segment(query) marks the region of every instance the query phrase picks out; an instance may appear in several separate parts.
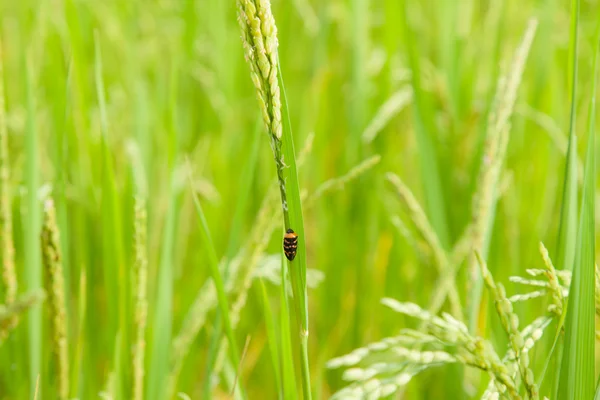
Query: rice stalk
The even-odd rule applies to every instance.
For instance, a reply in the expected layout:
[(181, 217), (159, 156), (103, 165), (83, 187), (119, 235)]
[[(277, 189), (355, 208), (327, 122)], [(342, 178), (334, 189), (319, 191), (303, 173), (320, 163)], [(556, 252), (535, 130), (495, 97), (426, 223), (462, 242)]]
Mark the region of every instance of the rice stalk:
[(572, 0), (570, 12), (568, 79), (570, 99), (570, 113), (568, 139), (566, 149), (565, 171), (564, 172), (560, 215), (555, 259), (559, 268), (572, 270), (576, 252), (577, 220), (577, 213), (578, 195), (577, 180), (581, 173), (577, 151), (576, 113), (578, 65), (578, 36), (579, 14), (579, 0)]
[[(5, 97), (3, 60), (4, 56), (0, 42), (0, 236), (1, 240), (0, 249), (0, 259), (2, 263), (2, 278), (0, 291), (3, 295), (2, 301), (8, 306), (15, 301), (18, 287), (15, 266), (15, 256), (13, 236), (10, 184), (10, 171), (8, 149), (8, 138)], [(0, 324), (0, 342), (4, 340), (8, 335), (9, 331), (15, 327), (18, 322), (18, 315), (15, 314), (13, 317)]]
[(550, 258), (548, 251), (542, 242), (540, 242), (539, 250), (543, 258), (546, 269), (545, 274), (549, 284), (549, 288), (552, 298), (552, 303), (549, 307), (549, 311), (553, 313), (558, 317), (562, 316), (563, 308), (563, 302), (564, 300), (563, 289), (559, 282), (557, 272)]
[(44, 205), (44, 220), (41, 235), (41, 246), (46, 279), (46, 291), (48, 295), (48, 302), (50, 313), (50, 329), (52, 336), (53, 365), (56, 378), (56, 396), (60, 399), (67, 399), (69, 394), (69, 373), (67, 327), (68, 326), (65, 299), (64, 279), (60, 246), (60, 237), (57, 225), (54, 203), (52, 199), (47, 199)]
[(343, 190), (346, 184), (362, 175), (367, 171), (371, 169), (381, 161), (381, 156), (377, 154), (364, 160), (352, 168), (345, 174), (339, 177), (329, 179), (318, 186), (316, 190), (308, 197), (306, 199), (306, 206), (309, 207), (313, 205), (319, 199), (324, 195), (334, 190)]
[[(270, 223), (266, 229), (259, 223), (253, 231), (251, 235), (252, 239), (248, 241), (247, 250), (253, 249), (249, 255), (242, 255), (237, 258), (247, 260), (247, 268), (239, 284), (235, 287), (227, 288), (230, 293), (237, 292), (237, 297), (232, 306), (231, 316), (232, 320), (232, 325), (235, 327), (239, 321), (239, 316), (242, 309), (246, 305), (247, 294), (251, 284), (256, 275), (252, 273), (257, 265), (267, 246), (270, 238), (277, 225), (275, 217), (278, 217), (274, 211), (261, 208), (261, 213), (263, 217), (257, 220)], [(303, 196), (303, 200), (307, 199), (306, 203), (308, 208), (315, 204), (322, 196), (334, 190), (342, 190), (346, 184), (354, 180), (379, 163), (381, 156), (375, 155), (358, 164), (345, 174), (339, 177), (333, 178), (326, 181), (317, 188), (314, 193), (309, 196)], [(215, 367), (216, 372), (220, 371), (223, 365), (226, 347), (226, 342), (222, 339), (219, 351), (218, 361)], [(274, 204), (272, 201), (265, 201), (264, 205)], [(299, 158), (299, 166), (302, 162), (304, 158)], [(270, 215), (271, 219), (265, 219)]]
[[(552, 319), (548, 317), (539, 317), (521, 331), (521, 335), (524, 340), (523, 352), (525, 353), (529, 352), (542, 337), (546, 327), (549, 325)], [(514, 371), (512, 375), (515, 376), (518, 370), (515, 354), (513, 350), (509, 349), (502, 362), (507, 365), (509, 369)], [(500, 394), (497, 390), (495, 383), (491, 379), (486, 390), (480, 400), (487, 400), (498, 399)]]
[[(251, 77), (257, 91), (260, 107), (269, 136), (278, 177), (283, 215), (284, 229), (293, 229), (300, 238), (295, 260), (289, 260), (291, 272), (290, 276), (294, 297), (293, 301), (299, 326), (301, 367), (304, 399), (312, 399), (308, 355), (308, 337), (309, 333), (308, 304), (306, 281), (306, 250), (304, 238), (304, 227), (301, 198), (297, 173), (296, 159), (286, 96), (278, 60), (277, 48), (278, 44), (277, 31), (269, 0), (237, 0), (238, 18), (246, 60), (250, 68)], [(287, 120), (285, 131), (282, 125), (282, 111), (281, 96), (284, 102)], [(281, 78), (282, 95), (280, 95), (279, 80)]]
[[(189, 351), (193, 342), (204, 325), (208, 313), (218, 305), (215, 285), (211, 280), (204, 284), (186, 316), (179, 332), (172, 342), (172, 352), (170, 373), (168, 386), (170, 395), (174, 393), (179, 375), (183, 366), (183, 362)], [(244, 247), (240, 253), (230, 263), (229, 277), (225, 285), (226, 293), (236, 292), (240, 281), (244, 281), (254, 268), (255, 264), (242, 262), (252, 247)], [(271, 219), (275, 211), (273, 205), (276, 201), (277, 189), (268, 192), (260, 209), (252, 231), (249, 235), (248, 243), (256, 243), (255, 237), (259, 236), (269, 229)]]
[(447, 296), (451, 289), (456, 287), (456, 275), (459, 269), (471, 250), (471, 226), (468, 226), (448, 254), (449, 266), (438, 279), (438, 283), (432, 297), (428, 310), (433, 313), (437, 313), (441, 308)]
[[(249, 243), (248, 250), (252, 250), (246, 259), (248, 264), (253, 267), (247, 269), (242, 280), (236, 289), (237, 295), (231, 307), (231, 314), (232, 326), (235, 328), (239, 322), (241, 312), (246, 303), (248, 292), (254, 277), (252, 273), (257, 265), (260, 258), (266, 249), (273, 230), (274, 229), (267, 229), (256, 233), (261, 233), (254, 241)], [(224, 364), (227, 346), (226, 340), (221, 340), (215, 367), (217, 374), (221, 370)], [(276, 224), (277, 215), (271, 215), (269, 221), (271, 226)]]
[(502, 326), (509, 337), (509, 343), (517, 361), (519, 371), (530, 399), (535, 400), (539, 399), (539, 390), (534, 380), (533, 372), (529, 366), (529, 357), (526, 350), (524, 352), (524, 340), (519, 330), (519, 321), (518, 317), (513, 311), (512, 304), (508, 299), (503, 285), (495, 282), (485, 263), (481, 258), (479, 254), (476, 254), (481, 270), (482, 277), (488, 289), (492, 294), (495, 300), (496, 308), (497, 312), (500, 317)]
[(134, 267), (134, 313), (134, 342), (132, 358), (133, 368), (133, 400), (142, 400), (144, 397), (144, 359), (146, 343), (145, 342), (145, 334), (147, 322), (147, 311), (148, 307), (147, 292), (147, 276), (148, 272), (147, 245), (147, 224), (146, 205), (144, 200), (139, 196), (135, 198), (134, 251), (135, 256)]
[[(250, 283), (255, 276), (254, 271), (274, 230), (277, 228), (279, 215), (276, 205), (277, 187), (272, 185), (265, 196), (252, 226), (252, 230), (246, 235), (245, 245), (229, 263), (230, 269), (225, 286), (227, 293), (236, 293), (237, 297), (231, 308), (232, 325), (235, 326), (241, 310), (245, 304)], [(172, 342), (172, 348), (171, 369), (168, 386), (171, 397), (175, 394), (177, 381), (183, 366), (183, 362), (189, 351), (193, 342), (204, 325), (208, 313), (217, 306), (216, 292), (213, 282), (209, 281), (203, 285), (187, 313), (179, 333)], [(307, 202), (307, 208), (316, 205), (319, 198), (336, 190), (342, 190), (345, 185), (359, 177), (379, 163), (381, 156), (375, 155), (362, 162), (343, 175), (326, 181), (317, 188), (313, 194), (306, 194), (301, 198)], [(314, 135), (309, 135), (298, 157), (298, 167), (302, 166), (306, 160), (312, 148), (312, 142)], [(215, 367), (216, 372), (223, 367), (223, 348), (226, 344), (220, 343), (218, 362)]]
[[(244, 259), (247, 266), (246, 269), (236, 285), (228, 288), (228, 293), (237, 293), (237, 297), (233, 303), (231, 312), (232, 326), (236, 328), (242, 308), (245, 306), (249, 289), (254, 278), (256, 278), (256, 274), (252, 273), (257, 265), (267, 246), (270, 238), (277, 225), (277, 218), (280, 218), (275, 211), (264, 207), (268, 205), (272, 205), (273, 201), (265, 200), (259, 214), (258, 223), (251, 233), (251, 239), (248, 241), (246, 253), (236, 257), (237, 261)], [(380, 161), (380, 156), (376, 155), (367, 159), (354, 167), (344, 175), (339, 177), (330, 179), (319, 186), (312, 195), (302, 197), (309, 199), (306, 203), (308, 208), (316, 203), (319, 198), (335, 189), (342, 190), (345, 184), (355, 179), (374, 166)], [(223, 367), (225, 359), (227, 342), (221, 339), (217, 360), (215, 367), (215, 372), (218, 373)], [(269, 224), (266, 227), (262, 225), (265, 222)]]
[[(485, 371), (490, 375), (498, 391), (510, 395), (512, 399), (520, 399), (517, 386), (509, 371), (489, 342), (480, 337), (472, 336), (464, 323), (445, 313), (440, 316), (435, 315), (412, 303), (402, 303), (390, 298), (383, 298), (382, 303), (396, 312), (421, 320), (422, 329), (418, 331), (407, 329), (403, 330), (400, 336), (385, 339), (355, 350), (350, 354), (330, 360), (327, 368), (354, 367), (346, 371), (344, 378), (358, 382), (340, 391), (334, 398), (353, 398), (345, 395), (372, 394), (381, 395), (382, 387), (389, 395), (407, 384), (415, 375), (428, 368), (451, 363), (459, 363)], [(354, 366), (371, 356), (376, 360), (366, 368), (358, 368)], [(376, 385), (373, 379), (378, 380)]]
[[(410, 190), (397, 175), (389, 172), (386, 176), (388, 181), (392, 183), (401, 201), (402, 206), (410, 217), (415, 227), (426, 244), (433, 257), (440, 276), (446, 275), (451, 266), (447, 253), (443, 248), (437, 234), (420, 205)], [(449, 299), (453, 314), (462, 320), (462, 307), (456, 286), (453, 278), (449, 290)]]
[[(497, 200), (497, 190), (509, 140), (510, 120), (524, 68), (537, 26), (537, 20), (531, 19), (520, 45), (515, 52), (509, 73), (500, 77), (493, 105), (489, 115), (483, 153), (483, 158), (477, 180), (478, 187), (473, 199), (472, 224), (472, 249), (481, 255), (484, 261), (487, 257), (489, 243), (491, 236)], [(476, 322), (478, 318), (482, 291), (482, 283), (476, 256), (471, 256), (469, 263), (469, 268), (472, 284), (470, 300), (471, 299), (469, 328), (474, 331)]]
[[(562, 357), (558, 386), (558, 399), (585, 399), (594, 397), (595, 377), (595, 263), (596, 249), (595, 245), (596, 235), (595, 229), (596, 165), (595, 129), (596, 117), (596, 89), (598, 70), (598, 61), (600, 38), (600, 24), (598, 24), (594, 41), (595, 47), (594, 51), (591, 87), (592, 95), (589, 103), (587, 133), (587, 145), (585, 162), (584, 179), (581, 207), (576, 245), (576, 251), (568, 300), (565, 325), (564, 351)], [(575, 13), (573, 30), (578, 31), (579, 0), (573, 3)]]
[[(456, 363), (486, 371), (490, 376), (490, 382), (482, 398), (488, 400), (503, 398), (520, 399), (519, 384), (523, 381), (529, 399), (539, 399), (539, 391), (529, 364), (529, 353), (541, 338), (545, 330), (550, 324), (555, 314), (540, 317), (520, 331), (518, 319), (506, 294), (502, 285), (495, 282), (482, 259), (478, 257), (484, 281), (496, 301), (496, 307), (501, 319), (503, 329), (508, 333), (510, 347), (502, 360), (488, 341), (480, 337), (471, 335), (466, 325), (449, 314), (443, 313), (439, 316), (412, 303), (402, 303), (385, 297), (381, 302), (395, 311), (421, 320), (419, 330), (403, 329), (399, 336), (389, 337), (357, 349), (346, 355), (332, 359), (327, 364), (328, 368), (347, 368), (343, 375), (343, 379), (353, 382), (331, 397), (336, 399), (357, 398), (381, 398), (394, 393), (407, 384), (415, 375), (429, 368)], [(569, 276), (561, 271), (555, 271), (554, 275), (564, 283), (570, 281)], [(547, 275), (543, 270), (529, 270), (529, 274), (534, 276)], [(566, 289), (559, 283), (559, 288), (564, 295)], [(531, 280), (537, 284), (544, 281)], [(548, 288), (552, 285), (544, 282)]]
[[(203, 285), (187, 313), (179, 333), (172, 341), (172, 346), (171, 368), (167, 387), (171, 396), (175, 393), (177, 381), (182, 368), (184, 359), (205, 322), (207, 314), (217, 306), (216, 289), (212, 281), (208, 281)], [(248, 235), (251, 239), (247, 242), (252, 242), (254, 237), (268, 229), (271, 233), (275, 228), (274, 224), (268, 225), (269, 216), (276, 215), (277, 211), (275, 205), (277, 198), (277, 189), (276, 185), (271, 185), (257, 214), (257, 218), (252, 225), (253, 229)], [(236, 290), (237, 282), (244, 281), (247, 274), (251, 274), (254, 266), (246, 263), (241, 263), (248, 250), (245, 246), (229, 263), (230, 267), (226, 283), (226, 290), (230, 293)], [(305, 161), (312, 148), (312, 144), (314, 135), (309, 135), (301, 152), (298, 161), (299, 166)]]
[(362, 134), (362, 141), (366, 143), (371, 143), (377, 136), (382, 129), (397, 115), (405, 108), (409, 105), (412, 100), (412, 89), (409, 87), (405, 87), (396, 92), (382, 104), (369, 124)]

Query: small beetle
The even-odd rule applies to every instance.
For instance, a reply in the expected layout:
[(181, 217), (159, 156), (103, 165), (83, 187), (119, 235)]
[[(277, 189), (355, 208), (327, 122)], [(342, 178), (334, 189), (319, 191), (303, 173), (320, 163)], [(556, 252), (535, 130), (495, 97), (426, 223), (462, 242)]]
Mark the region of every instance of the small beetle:
[(287, 229), (287, 230), (284, 236), (283, 243), (284, 252), (289, 261), (293, 261), (296, 255), (298, 239), (298, 235), (291, 229)]

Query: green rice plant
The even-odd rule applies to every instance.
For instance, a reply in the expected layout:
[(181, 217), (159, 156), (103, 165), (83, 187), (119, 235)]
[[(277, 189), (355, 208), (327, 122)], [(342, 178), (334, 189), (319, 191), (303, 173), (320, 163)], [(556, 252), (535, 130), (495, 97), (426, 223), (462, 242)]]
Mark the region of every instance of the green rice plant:
[(576, 102), (578, 67), (577, 59), (578, 47), (579, 0), (571, 0), (571, 11), (569, 45), (569, 66), (570, 114), (567, 154), (564, 176), (559, 228), (557, 242), (557, 253), (555, 257), (560, 268), (572, 270), (575, 257), (575, 252), (577, 229), (577, 157), (576, 114)]
[[(230, 310), (234, 330), (242, 308), (245, 304), (248, 290), (252, 280), (258, 277), (269, 278), (269, 275), (261, 275), (256, 270), (272, 235), (278, 225), (279, 216), (277, 212), (276, 200), (278, 188), (274, 183), (269, 189), (262, 202), (251, 230), (246, 236), (244, 245), (232, 259), (221, 263), (220, 270), (224, 270), (223, 266), (225, 262), (229, 267), (228, 278), (225, 283), (225, 289), (229, 296), (236, 294), (236, 298)], [(169, 396), (173, 397), (176, 391), (176, 385), (185, 358), (189, 353), (192, 343), (205, 323), (209, 312), (216, 308), (217, 302), (215, 287), (212, 281), (206, 283), (200, 290), (198, 295), (189, 310), (180, 331), (172, 341), (172, 353), (171, 370), (168, 387)], [(344, 175), (327, 180), (317, 187), (313, 193), (303, 193), (302, 198), (308, 208), (314, 207), (318, 200), (331, 192), (343, 190), (350, 182), (358, 178), (379, 163), (380, 157), (376, 155), (367, 159), (351, 169)], [(219, 373), (223, 368), (226, 345), (224, 341), (219, 342), (217, 361), (211, 370), (211, 374)], [(309, 137), (299, 154), (298, 166), (302, 167), (311, 149), (313, 137)], [(283, 398), (288, 398), (293, 392), (289, 372), (284, 386), (287, 391)], [(287, 297), (281, 311), (287, 310)], [(285, 324), (287, 319), (283, 318), (280, 323)], [(310, 278), (306, 284), (310, 285)]]
[[(515, 52), (509, 71), (499, 79), (497, 89), (488, 120), (483, 152), (483, 159), (477, 180), (478, 188), (473, 198), (472, 217), (472, 247), (485, 261), (488, 253), (496, 211), (498, 196), (497, 190), (509, 140), (510, 121), (526, 61), (538, 24), (537, 20), (531, 19), (520, 45)], [(478, 263), (475, 256), (471, 256), (469, 262), (469, 268), (471, 279), (469, 326), (471, 330), (475, 331), (481, 304), (482, 279), (478, 272)]]
[(68, 324), (65, 300), (65, 287), (59, 233), (56, 218), (56, 213), (53, 200), (48, 198), (44, 205), (44, 220), (41, 235), (41, 246), (45, 276), (46, 293), (48, 293), (48, 300), (50, 319), (50, 331), (52, 335), (52, 364), (55, 378), (53, 383), (56, 398), (63, 400), (69, 398), (69, 361), (67, 332)]
[[(449, 258), (432, 226), (430, 225), (427, 217), (416, 199), (410, 190), (396, 174), (388, 173), (387, 178), (393, 185), (406, 211), (418, 232), (420, 237), (428, 251), (432, 254), (434, 261), (440, 275), (445, 275), (451, 267)], [(459, 319), (462, 314), (461, 302), (455, 285), (451, 284), (449, 291), (449, 299), (453, 314), (457, 315)], [(436, 302), (434, 308), (441, 307), (441, 303)]]
[(330, 368), (346, 368), (343, 378), (352, 383), (334, 395), (334, 398), (384, 398), (396, 392), (409, 383), (414, 376), (428, 369), (451, 364), (460, 364), (487, 372), (491, 380), (482, 398), (489, 399), (504, 396), (513, 399), (521, 399), (519, 386), (522, 382), (527, 390), (527, 399), (539, 398), (539, 393), (530, 368), (528, 353), (541, 338), (546, 328), (552, 320), (551, 316), (539, 317), (521, 331), (518, 330), (518, 317), (513, 311), (502, 285), (495, 282), (483, 262), (479, 257), (481, 270), (488, 288), (494, 297), (503, 327), (510, 339), (511, 347), (505, 356), (501, 358), (490, 342), (481, 337), (471, 335), (463, 322), (446, 313), (438, 316), (425, 310), (413, 303), (401, 303), (393, 299), (386, 298), (382, 299), (383, 304), (402, 314), (417, 318), (423, 324), (419, 330), (403, 329), (398, 336), (390, 337), (357, 349), (347, 355), (330, 360), (327, 365)]
[[(252, 238), (253, 240), (249, 241), (248, 250), (242, 257), (235, 261), (239, 262), (242, 260), (252, 266), (249, 270), (254, 270), (254, 269), (267, 246), (273, 230), (269, 228), (256, 232), (260, 234)], [(230, 313), (231, 323), (233, 327), (237, 326), (239, 322), (241, 312), (246, 303), (248, 292), (254, 277), (252, 273), (246, 273), (240, 281), (235, 289), (236, 295), (231, 307)], [(219, 371), (222, 366), (226, 347), (223, 342), (219, 348), (215, 370)], [(277, 216), (273, 216), (273, 214), (269, 214), (266, 219), (269, 225), (273, 225)], [(234, 292), (233, 288), (228, 288), (228, 292)]]
[[(587, 151), (585, 166), (584, 182), (577, 240), (575, 261), (566, 312), (564, 349), (558, 386), (558, 396), (562, 399), (577, 399), (590, 398), (594, 397), (595, 371), (595, 260), (595, 202), (596, 168), (595, 153), (596, 86), (598, 70), (597, 66), (599, 50), (597, 46), (594, 51), (593, 74), (591, 87), (592, 93), (588, 114)], [(600, 24), (598, 24), (598, 32), (595, 38), (596, 45), (600, 44)]]
[(477, 252), (476, 255), (480, 266), (483, 279), (488, 289), (494, 297), (497, 311), (500, 317), (502, 326), (509, 337), (509, 342), (515, 358), (521, 378), (527, 391), (529, 399), (539, 399), (539, 390), (534, 380), (533, 373), (529, 366), (529, 357), (526, 350), (524, 352), (524, 341), (523, 337), (519, 331), (519, 321), (518, 317), (513, 311), (512, 304), (506, 296), (506, 292), (503, 285), (495, 282), (485, 263)]
[[(227, 261), (228, 271), (225, 285), (228, 293), (238, 293), (245, 296), (244, 292), (239, 290), (252, 274), (256, 265), (257, 257), (265, 248), (265, 240), (269, 238), (276, 227), (277, 206), (275, 206), (277, 198), (277, 187), (274, 183), (269, 189), (263, 200), (244, 245), (232, 259)], [(217, 296), (214, 284), (211, 280), (201, 288), (186, 316), (179, 332), (172, 342), (171, 370), (169, 379), (168, 390), (171, 397), (175, 394), (176, 386), (181, 370), (185, 356), (189, 353), (191, 345), (206, 321), (207, 314), (217, 306)], [(309, 136), (300, 154), (299, 165), (303, 163), (311, 149), (312, 140)], [(250, 257), (251, 263), (241, 262), (252, 254), (256, 255)]]
[[(432, 314), (413, 303), (401, 303), (393, 299), (385, 298), (381, 302), (395, 311), (419, 319), (423, 324), (423, 330), (404, 329), (398, 336), (390, 337), (355, 350), (350, 354), (330, 360), (327, 364), (329, 368), (347, 368), (343, 378), (353, 383), (339, 391), (333, 398), (381, 398), (391, 395), (409, 383), (414, 376), (430, 368), (457, 363), (482, 370), (488, 373), (496, 391), (517, 399), (521, 398), (519, 392), (513, 364), (518, 364), (518, 358), (513, 353), (502, 359), (488, 341), (480, 337), (470, 335), (465, 324), (446, 313), (439, 316)], [(520, 348), (522, 352), (529, 351), (541, 337), (545, 328), (548, 324), (549, 319), (540, 319), (535, 321), (519, 333), (523, 342)]]
[[(582, 187), (592, 179), (582, 157), (590, 140), (584, 135), (589, 99), (599, 1), (340, 1), (292, 0), (98, 2), (98, 1), (0, 1), (1, 62), (0, 103), (0, 380), (0, 399), (54, 398), (59, 377), (52, 353), (54, 345), (50, 302), (40, 305), (46, 269), (40, 252), (43, 200), (52, 195), (60, 237), (68, 359), (68, 398), (183, 398), (303, 398), (308, 377), (313, 398), (502, 399), (534, 397), (556, 399), (565, 339), (578, 295), (568, 288), (583, 287), (590, 308), (590, 288), (573, 269), (585, 264), (587, 281), (592, 276), (577, 237)], [(516, 50), (525, 46), (523, 33), (531, 15), (539, 22), (511, 102), (508, 87), (517, 75)], [(241, 3), (244, 13), (254, 6), (250, 38), (253, 57), (245, 64), (236, 14)], [(281, 232), (289, 227), (298, 232), (302, 249), (291, 263), (281, 251)], [(213, 273), (216, 269), (221, 277), (229, 318), (241, 358), (235, 361)], [(194, 200), (187, 192), (185, 159), (194, 167), (193, 190), (204, 212), (205, 226), (200, 226)], [(295, 143), (312, 142), (312, 150), (301, 167), (301, 155), (291, 153), (291, 126)], [(326, 369), (327, 359), (350, 353), (345, 366)], [(596, 270), (595, 314), (600, 315), (600, 272)], [(284, 180), (288, 218), (282, 211), (280, 174)], [(306, 358), (298, 335), (309, 328), (310, 324)], [(492, 120), (506, 120), (505, 129), (497, 133)], [(402, 314), (378, 306), (381, 297)], [(281, 68), (291, 108), (286, 108)], [(266, 142), (275, 144), (275, 164)], [(586, 397), (596, 376), (586, 380)], [(204, 238), (209, 231), (213, 250)]]
[[(172, 342), (172, 354), (169, 392), (174, 395), (177, 380), (182, 368), (184, 359), (188, 353), (192, 343), (205, 323), (208, 313), (218, 305), (218, 295), (215, 283), (211, 281), (206, 283), (200, 290), (184, 321), (180, 331)], [(230, 262), (229, 279), (225, 286), (225, 290), (230, 293), (238, 291), (241, 282), (245, 281), (254, 268), (257, 257), (249, 258), (255, 262), (246, 263), (241, 261), (247, 258), (256, 250), (256, 254), (261, 254), (264, 248), (264, 243), (258, 249), (254, 247), (265, 240), (261, 240), (270, 225), (273, 218), (272, 202), (276, 199), (277, 192), (273, 189), (266, 197), (255, 221), (253, 231), (248, 235), (247, 246)], [(273, 230), (268, 229), (269, 236)]]
[(238, 16), (247, 63), (250, 67), (251, 77), (258, 94), (260, 106), (270, 139), (278, 177), (285, 230), (293, 229), (300, 238), (296, 258), (289, 261), (291, 282), (294, 294), (294, 302), (298, 324), (300, 328), (301, 365), (304, 399), (311, 399), (310, 378), (308, 355), (308, 303), (306, 285), (306, 252), (303, 238), (304, 230), (300, 194), (296, 166), (294, 146), (288, 108), (284, 88), (283, 91), (284, 107), (288, 117), (285, 130), (283, 129), (279, 80), (283, 81), (280, 70), (277, 49), (277, 30), (269, 1), (237, 0)]

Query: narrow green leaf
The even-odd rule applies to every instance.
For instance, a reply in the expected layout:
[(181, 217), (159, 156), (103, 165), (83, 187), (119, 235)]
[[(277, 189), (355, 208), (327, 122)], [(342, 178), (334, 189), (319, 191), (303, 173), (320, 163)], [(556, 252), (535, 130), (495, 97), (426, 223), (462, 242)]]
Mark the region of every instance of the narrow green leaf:
[(171, 185), (169, 199), (169, 204), (162, 241), (161, 258), (159, 267), (153, 324), (152, 329), (153, 333), (150, 360), (149, 374), (146, 387), (146, 392), (149, 399), (164, 399), (164, 394), (166, 379), (169, 372), (169, 356), (172, 331), (173, 266), (173, 250), (175, 241), (177, 216), (180, 204), (179, 197), (179, 188), (177, 182), (178, 177), (177, 171), (173, 171), (171, 178)]
[(196, 212), (200, 222), (200, 230), (209, 258), (209, 264), (210, 272), (216, 288), (218, 303), (225, 327), (225, 330), (229, 343), (234, 365), (239, 365), (239, 355), (229, 313), (229, 307), (222, 276), (219, 267), (219, 263), (206, 218), (203, 209), (196, 193), (193, 189), (192, 179), (190, 170), (189, 180)]
[(171, 171), (169, 185), (168, 208), (162, 243), (160, 261), (158, 272), (157, 292), (154, 304), (155, 308), (152, 330), (152, 351), (149, 358), (150, 362), (149, 373), (145, 392), (149, 399), (163, 399), (165, 395), (167, 378), (169, 372), (169, 365), (172, 331), (173, 290), (174, 252), (177, 235), (177, 224), (181, 201), (182, 182), (181, 169), (175, 162), (175, 153), (178, 147), (179, 130), (177, 124), (177, 102), (176, 104), (178, 60), (174, 57), (171, 61), (166, 95), (168, 138), (166, 145), (166, 157)]
[(575, 247), (577, 220), (577, 147), (576, 125), (576, 87), (578, 66), (577, 63), (579, 0), (572, 0), (570, 38), (569, 57), (570, 61), (569, 68), (569, 82), (571, 94), (571, 103), (568, 147), (563, 187), (559, 229), (557, 247), (557, 253), (555, 258), (558, 268), (572, 270), (575, 254)]
[(283, 392), (282, 375), (280, 361), (279, 342), (277, 336), (276, 322), (270, 303), (266, 287), (262, 279), (260, 281), (260, 290), (262, 297), (264, 317), (269, 349), (278, 393), (280, 399), (285, 398)]
[[(252, 186), (255, 171), (258, 160), (261, 139), (263, 134), (262, 130), (263, 124), (262, 120), (258, 117), (252, 139), (252, 146), (248, 158), (244, 167), (241, 172), (240, 182), (241, 188), (239, 189), (234, 210), (228, 245), (226, 252), (226, 258), (225, 265), (223, 269), (223, 278), (226, 283), (229, 278), (229, 266), (239, 247), (245, 213)], [(209, 398), (212, 379), (210, 379), (216, 360), (221, 341), (222, 331), (222, 316), (218, 309), (215, 321), (215, 328), (213, 332), (209, 348), (209, 353), (207, 357), (206, 368), (207, 378), (204, 385), (204, 396)], [(236, 391), (241, 391), (241, 386), (237, 385)]]
[(293, 229), (299, 236), (296, 256), (293, 261), (287, 261), (290, 269), (294, 303), (300, 328), (301, 366), (304, 400), (312, 399), (310, 384), (310, 375), (308, 357), (308, 338), (309, 332), (308, 309), (308, 302), (306, 280), (306, 245), (301, 201), (292, 131), (285, 87), (280, 66), (278, 66), (283, 106), (284, 119), (282, 141), (282, 150), (287, 167), (284, 172), (284, 177), (286, 185), (287, 203), (283, 205), (284, 209), (284, 216), (288, 215), (288, 223), (286, 229)]
[(595, 105), (598, 51), (594, 57), (592, 85), (592, 98), (589, 106), (587, 144), (583, 193), (573, 277), (570, 289), (565, 328), (566, 333), (565, 345), (561, 367), (558, 394), (558, 399), (590, 399), (594, 397), (595, 368), (595, 178)]
[[(578, 37), (579, 0), (571, 0), (570, 40), (569, 47), (569, 84), (571, 96), (570, 118), (568, 144), (563, 185), (560, 217), (555, 260), (558, 268), (572, 270), (575, 255), (577, 216), (577, 139), (575, 126), (576, 118), (576, 87), (578, 66), (577, 59)], [(551, 362), (552, 357), (558, 357), (558, 368), (551, 371), (551, 380), (554, 384), (552, 392), (553, 398), (557, 398), (560, 379), (555, 379), (561, 375), (561, 364), (564, 357), (564, 343), (559, 341), (566, 318), (567, 307), (565, 307), (558, 325), (552, 349), (546, 364)]]
[(113, 165), (112, 156), (108, 141), (109, 129), (109, 124), (106, 106), (102, 59), (97, 31), (94, 36), (95, 56), (95, 84), (100, 116), (102, 163), (102, 211), (104, 216), (103, 221), (103, 253), (105, 283), (107, 287), (107, 296), (109, 308), (110, 326), (111, 331), (121, 332), (120, 341), (115, 341), (113, 345), (125, 347), (121, 349), (114, 349), (114, 354), (120, 357), (114, 359), (113, 371), (118, 379), (114, 386), (114, 395), (120, 398), (123, 389), (121, 375), (126, 374), (129, 370), (125, 369), (127, 364), (125, 357), (127, 355), (129, 332), (128, 312), (129, 308), (129, 275), (125, 268), (122, 239), (121, 214), (117, 184)]
[(284, 255), (282, 253), (281, 258), (282, 267), (281, 272), (280, 297), (280, 329), (282, 354), (281, 357), (283, 380), (283, 399), (297, 399), (298, 395), (291, 340), (291, 334), (287, 288), (287, 284), (289, 277)]
[(435, 120), (422, 87), (421, 74), (421, 68), (419, 60), (417, 36), (411, 29), (408, 12), (410, 1), (404, 0), (402, 19), (408, 54), (408, 59), (411, 71), (414, 103), (413, 107), (416, 138), (419, 150), (419, 157), (421, 176), (423, 181), (426, 209), (429, 217), (443, 246), (447, 248), (450, 242), (443, 188), (433, 139), (436, 135), (436, 128), (433, 122)]
[[(38, 197), (39, 180), (38, 173), (39, 169), (38, 162), (38, 142), (35, 118), (34, 86), (30, 56), (28, 55), (25, 62), (25, 83), (27, 99), (26, 153), (26, 173), (25, 182), (27, 189), (27, 207), (28, 213), (26, 221), (24, 242), (26, 283), (27, 291), (33, 291), (42, 288), (41, 261), (40, 249), (38, 240), (41, 224), (41, 212)], [(41, 373), (42, 343), (42, 308), (38, 305), (33, 307), (28, 314), (29, 364), (29, 372), (30, 392), (34, 393), (36, 382)]]

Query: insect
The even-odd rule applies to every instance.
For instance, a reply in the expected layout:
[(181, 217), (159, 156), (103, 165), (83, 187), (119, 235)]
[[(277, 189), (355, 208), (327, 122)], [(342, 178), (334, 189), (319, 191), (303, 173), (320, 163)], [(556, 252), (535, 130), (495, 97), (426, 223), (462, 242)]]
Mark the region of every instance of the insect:
[(284, 236), (283, 243), (284, 252), (287, 258), (291, 261), (295, 259), (297, 249), (298, 239), (298, 235), (291, 229), (287, 229), (287, 230)]

